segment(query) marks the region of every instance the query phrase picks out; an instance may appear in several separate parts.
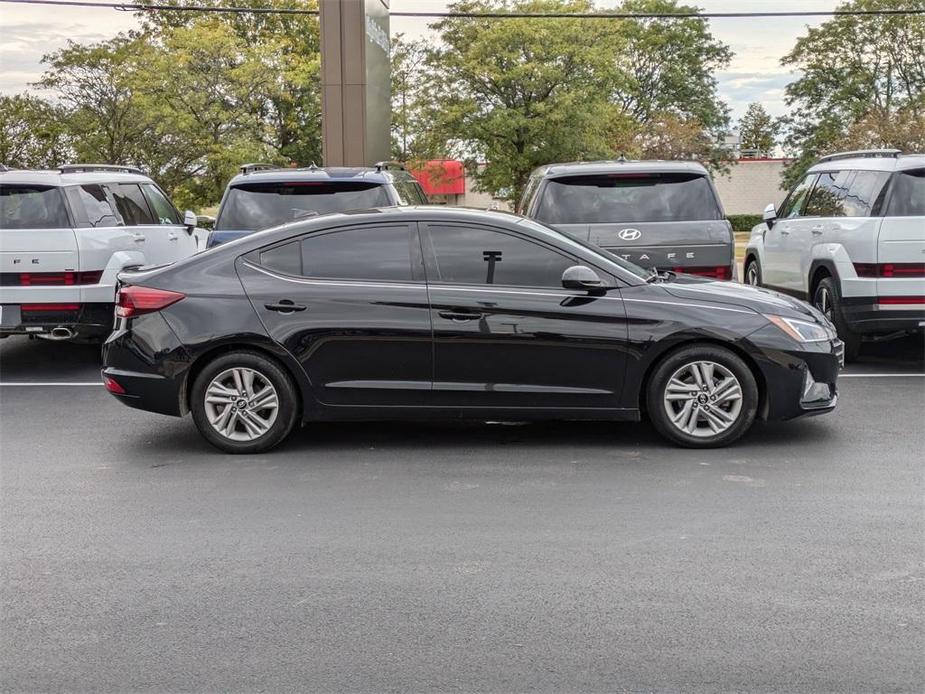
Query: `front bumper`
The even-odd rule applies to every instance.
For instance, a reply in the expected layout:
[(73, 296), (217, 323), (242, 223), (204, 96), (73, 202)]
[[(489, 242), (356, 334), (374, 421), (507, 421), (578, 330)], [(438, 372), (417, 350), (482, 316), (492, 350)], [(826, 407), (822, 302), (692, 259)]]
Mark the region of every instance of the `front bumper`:
[(750, 351), (760, 369), (764, 388), (762, 418), (772, 421), (821, 414), (833, 411), (837, 404), (837, 381), (839, 372), (844, 363), (844, 344), (838, 339), (822, 342), (798, 344), (784, 335), (775, 327), (769, 325), (748, 337), (754, 347)]

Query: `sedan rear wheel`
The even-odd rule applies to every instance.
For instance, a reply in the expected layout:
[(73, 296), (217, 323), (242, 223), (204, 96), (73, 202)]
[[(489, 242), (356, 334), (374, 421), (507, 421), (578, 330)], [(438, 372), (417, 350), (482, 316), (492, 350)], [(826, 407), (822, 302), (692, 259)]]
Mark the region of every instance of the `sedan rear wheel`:
[(298, 411), (295, 387), (288, 375), (276, 363), (260, 354), (252, 352), (236, 352), (223, 355), (205, 367), (196, 379), (192, 390), (191, 405), (194, 420), (201, 434), (214, 445), (224, 451), (235, 453), (254, 453), (268, 450), (282, 441), (293, 430)]
[(660, 433), (682, 445), (690, 447), (715, 447), (729, 444), (744, 434), (754, 421), (758, 404), (758, 391), (754, 376), (742, 359), (728, 349), (712, 345), (694, 345), (682, 349), (668, 356), (656, 369), (650, 381), (647, 396), (648, 411), (653, 423)]

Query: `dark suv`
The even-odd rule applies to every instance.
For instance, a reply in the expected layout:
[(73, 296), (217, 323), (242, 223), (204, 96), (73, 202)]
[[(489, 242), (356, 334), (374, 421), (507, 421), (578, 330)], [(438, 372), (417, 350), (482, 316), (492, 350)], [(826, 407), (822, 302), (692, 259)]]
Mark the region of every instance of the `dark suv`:
[(383, 207), (428, 204), (427, 197), (421, 185), (400, 163), (381, 162), (372, 167), (280, 168), (267, 164), (247, 164), (242, 166), (239, 174), (229, 182), (218, 211), (213, 231), (207, 245), (212, 247), (263, 229), (321, 214)]
[(734, 237), (708, 173), (701, 164), (687, 161), (620, 161), (581, 162), (545, 165), (532, 173), (517, 211), (584, 241), (588, 241), (642, 267), (701, 275), (722, 280), (736, 278)]

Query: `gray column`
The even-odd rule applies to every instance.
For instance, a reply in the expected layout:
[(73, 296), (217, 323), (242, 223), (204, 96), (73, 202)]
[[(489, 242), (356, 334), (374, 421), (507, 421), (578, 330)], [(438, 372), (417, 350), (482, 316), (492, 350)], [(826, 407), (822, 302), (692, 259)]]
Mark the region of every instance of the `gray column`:
[(389, 12), (388, 0), (320, 0), (320, 13), (323, 153), (325, 166), (355, 166), (370, 165), (389, 158), (391, 108), (390, 101)]

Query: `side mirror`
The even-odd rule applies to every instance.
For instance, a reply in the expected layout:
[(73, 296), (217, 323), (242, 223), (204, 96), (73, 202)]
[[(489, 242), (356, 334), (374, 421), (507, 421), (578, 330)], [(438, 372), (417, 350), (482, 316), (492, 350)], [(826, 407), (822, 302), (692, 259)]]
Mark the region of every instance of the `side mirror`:
[(586, 266), (576, 265), (568, 268), (564, 271), (561, 279), (563, 288), (570, 289), (586, 290), (595, 294), (602, 294), (606, 289), (604, 283), (594, 271)]
[(772, 203), (767, 205), (763, 212), (762, 218), (770, 229), (773, 226), (777, 219), (777, 213), (775, 205)]
[(196, 214), (190, 210), (186, 210), (184, 214), (184, 218), (183, 223), (186, 228), (188, 233), (192, 234), (194, 230), (197, 225), (198, 219)]

